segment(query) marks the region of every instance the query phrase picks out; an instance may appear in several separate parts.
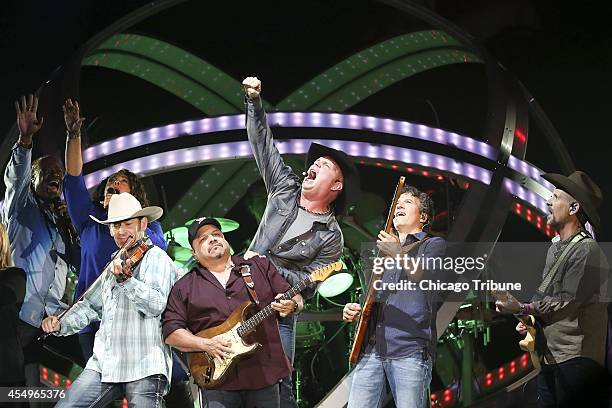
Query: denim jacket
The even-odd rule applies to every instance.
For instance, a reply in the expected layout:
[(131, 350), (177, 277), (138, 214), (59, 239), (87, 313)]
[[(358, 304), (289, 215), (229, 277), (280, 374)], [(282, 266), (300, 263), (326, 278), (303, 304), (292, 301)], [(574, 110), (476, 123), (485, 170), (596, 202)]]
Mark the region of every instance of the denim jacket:
[(69, 269), (76, 270), (66, 262), (67, 249), (64, 241), (56, 226), (44, 214), (39, 207), (30, 186), (31, 180), (31, 149), (26, 149), (16, 144), (13, 148), (11, 158), (7, 166), (4, 177), (6, 188), (3, 210), (3, 219), (6, 224), (12, 248), (12, 255), (15, 266), (22, 268), (26, 272), (27, 278), (25, 298), (20, 313), (20, 319), (33, 326), (40, 327), (44, 314), (57, 315), (68, 306), (61, 301), (66, 287), (66, 277)]
[[(267, 256), (292, 286), (309, 275), (311, 271), (339, 260), (343, 247), (343, 235), (333, 213), (329, 215), (325, 223), (315, 222), (310, 230), (285, 242), (280, 242), (288, 229), (297, 217), (301, 190), (301, 183), (299, 178), (283, 160), (273, 141), (272, 133), (267, 121), (260, 99), (247, 100), (246, 127), (249, 141), (258, 167), (263, 179), (268, 194), (267, 205), (261, 222), (250, 246), (249, 250)], [(301, 293), (307, 298), (314, 296), (314, 289)]]

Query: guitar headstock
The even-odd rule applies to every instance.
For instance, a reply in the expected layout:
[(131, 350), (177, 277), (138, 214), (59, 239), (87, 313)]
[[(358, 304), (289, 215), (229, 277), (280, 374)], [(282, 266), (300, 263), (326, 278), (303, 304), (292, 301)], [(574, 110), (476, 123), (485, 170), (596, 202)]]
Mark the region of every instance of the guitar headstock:
[(317, 269), (310, 274), (310, 279), (311, 277), (312, 282), (321, 282), (325, 280), (335, 272), (342, 270), (343, 265), (341, 261), (337, 261), (327, 265), (323, 267)]

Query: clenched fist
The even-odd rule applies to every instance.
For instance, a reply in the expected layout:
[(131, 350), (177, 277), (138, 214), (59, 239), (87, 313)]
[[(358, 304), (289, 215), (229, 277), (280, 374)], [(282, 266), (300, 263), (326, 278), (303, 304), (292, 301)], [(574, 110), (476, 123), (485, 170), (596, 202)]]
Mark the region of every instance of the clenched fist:
[(254, 99), (259, 98), (262, 89), (261, 85), (261, 81), (256, 77), (248, 77), (243, 80), (242, 85), (244, 86), (245, 92), (250, 99)]
[(361, 306), (357, 303), (347, 303), (344, 308), (343, 311), (343, 320), (348, 322), (352, 322), (353, 321), (358, 317), (361, 312)]
[(42, 330), (46, 333), (50, 333), (57, 332), (60, 330), (61, 325), (59, 320), (58, 317), (54, 316), (49, 316), (43, 320), (41, 326)]

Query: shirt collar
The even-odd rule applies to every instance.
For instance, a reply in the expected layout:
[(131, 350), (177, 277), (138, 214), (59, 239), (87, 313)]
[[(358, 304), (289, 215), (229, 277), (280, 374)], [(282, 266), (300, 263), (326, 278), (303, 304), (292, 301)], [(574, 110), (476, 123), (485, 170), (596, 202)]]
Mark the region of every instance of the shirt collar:
[(422, 240), (423, 239), (427, 236), (427, 232), (421, 231), (414, 234), (408, 234), (403, 244), (404, 246), (411, 243)]

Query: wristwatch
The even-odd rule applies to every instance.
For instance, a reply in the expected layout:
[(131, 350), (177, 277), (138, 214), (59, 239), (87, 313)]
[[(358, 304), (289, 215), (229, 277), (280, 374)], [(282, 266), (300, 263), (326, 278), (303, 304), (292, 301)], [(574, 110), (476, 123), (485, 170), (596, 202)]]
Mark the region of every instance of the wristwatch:
[(299, 313), (297, 313), (299, 306), (297, 302), (293, 299), (288, 299), (291, 300), (294, 304), (294, 308), (291, 313), (292, 314), (296, 315)]

